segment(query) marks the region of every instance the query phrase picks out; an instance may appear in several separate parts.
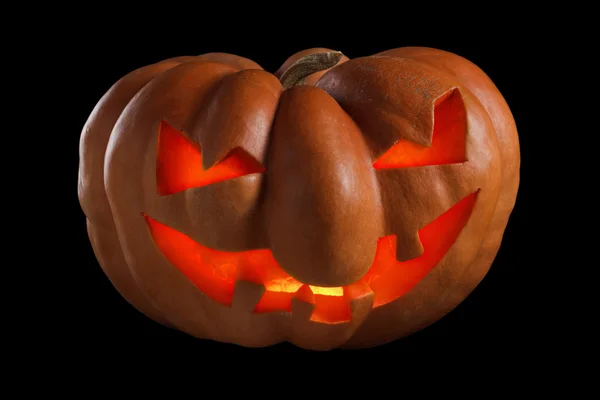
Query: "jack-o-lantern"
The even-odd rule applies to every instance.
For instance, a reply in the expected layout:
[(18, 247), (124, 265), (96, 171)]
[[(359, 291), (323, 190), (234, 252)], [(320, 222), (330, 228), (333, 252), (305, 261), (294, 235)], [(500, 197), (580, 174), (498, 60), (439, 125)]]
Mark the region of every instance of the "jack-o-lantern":
[(98, 103), (84, 128), (81, 139), (79, 193), (95, 255), (113, 284), (132, 305), (154, 320), (197, 337), (257, 347), (288, 341), (304, 348), (369, 347), (397, 339), (433, 323), (460, 303), (484, 277), (494, 259), (515, 201), (519, 182), (520, 152), (515, 124), (506, 102), (489, 78), (474, 64), (454, 54), (427, 48), (401, 48), (353, 60), (327, 49), (312, 49), (295, 54), (273, 75), (250, 59), (219, 53), (171, 59), (136, 70), (118, 81)]

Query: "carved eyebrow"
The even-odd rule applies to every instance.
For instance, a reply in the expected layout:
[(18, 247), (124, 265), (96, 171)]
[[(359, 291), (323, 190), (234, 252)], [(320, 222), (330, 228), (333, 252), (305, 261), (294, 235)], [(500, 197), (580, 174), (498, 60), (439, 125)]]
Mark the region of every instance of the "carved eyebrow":
[(394, 144), (381, 156), (374, 162), (373, 167), (377, 169), (403, 168), (460, 163), (467, 161), (466, 150), (467, 116), (462, 96), (458, 88), (453, 88), (436, 99), (434, 103), (433, 132), (430, 146), (421, 145), (405, 139), (401, 139)]
[(174, 194), (187, 189), (204, 186), (250, 174), (266, 172), (264, 166), (242, 148), (236, 147), (222, 159), (212, 166), (204, 170), (202, 164), (202, 150), (200, 145), (165, 121), (161, 121), (159, 128), (156, 167), (156, 173), (157, 193), (162, 196)]

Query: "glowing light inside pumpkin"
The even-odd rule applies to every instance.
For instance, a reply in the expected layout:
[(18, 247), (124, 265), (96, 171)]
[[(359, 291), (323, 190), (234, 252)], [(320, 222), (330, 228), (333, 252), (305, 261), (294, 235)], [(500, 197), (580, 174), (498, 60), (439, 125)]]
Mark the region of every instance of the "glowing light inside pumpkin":
[(190, 188), (199, 187), (226, 180), (254, 173), (261, 173), (265, 171), (264, 167), (254, 158), (241, 148), (234, 149), (223, 159), (211, 167), (205, 170), (202, 165), (201, 146), (163, 120), (159, 128), (158, 151), (156, 171), (158, 195), (170, 195)]
[(376, 255), (371, 269), (358, 283), (342, 288), (327, 288), (305, 285), (288, 275), (276, 262), (270, 250), (264, 249), (239, 252), (225, 252), (209, 248), (196, 242), (189, 237), (143, 214), (155, 243), (167, 260), (184, 274), (200, 291), (221, 304), (231, 306), (235, 280), (245, 280), (265, 286), (265, 291), (254, 311), (258, 313), (291, 311), (291, 301), (295, 297), (315, 305), (311, 320), (327, 323), (339, 323), (350, 321), (350, 301), (367, 290), (374, 291), (374, 308), (386, 304), (402, 296), (415, 286), (444, 256), (456, 240), (469, 218), (475, 203), (477, 192), (466, 197), (445, 213), (419, 231), (419, 235), (424, 247), (424, 253), (415, 259), (403, 262), (396, 261), (395, 235), (379, 238)]
[(375, 169), (396, 168), (403, 168), (466, 162), (466, 140), (467, 118), (462, 96), (459, 91), (455, 89), (445, 94), (436, 100), (434, 111), (434, 124), (431, 145), (427, 147), (407, 140), (400, 140), (384, 153), (373, 165)]

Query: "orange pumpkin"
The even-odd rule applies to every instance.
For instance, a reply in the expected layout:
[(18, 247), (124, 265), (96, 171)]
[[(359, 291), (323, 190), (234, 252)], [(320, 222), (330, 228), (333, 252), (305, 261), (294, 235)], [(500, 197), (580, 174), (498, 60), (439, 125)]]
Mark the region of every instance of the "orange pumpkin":
[(288, 341), (304, 348), (325, 350), (337, 347), (370, 347), (397, 339), (432, 324), (459, 304), (484, 277), (497, 252), (519, 188), (519, 145), (515, 124), (506, 102), (489, 78), (476, 65), (454, 54), (427, 48), (401, 48), (353, 60), (327, 49), (311, 49), (295, 54), (273, 75), (249, 59), (221, 53), (171, 59), (138, 69), (118, 81), (97, 104), (83, 130), (80, 151), (79, 194), (95, 256), (114, 285), (131, 304), (154, 320), (198, 337), (256, 347)]

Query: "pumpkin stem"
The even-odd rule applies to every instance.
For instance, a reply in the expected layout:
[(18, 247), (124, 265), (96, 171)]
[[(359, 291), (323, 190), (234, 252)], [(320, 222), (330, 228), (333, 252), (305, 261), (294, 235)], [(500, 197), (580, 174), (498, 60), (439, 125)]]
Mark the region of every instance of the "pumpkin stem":
[(330, 52), (312, 53), (300, 58), (291, 65), (281, 76), (280, 81), (284, 89), (288, 89), (296, 85), (300, 85), (304, 83), (306, 77), (314, 73), (331, 68), (339, 62), (343, 55), (340, 51), (332, 51)]

